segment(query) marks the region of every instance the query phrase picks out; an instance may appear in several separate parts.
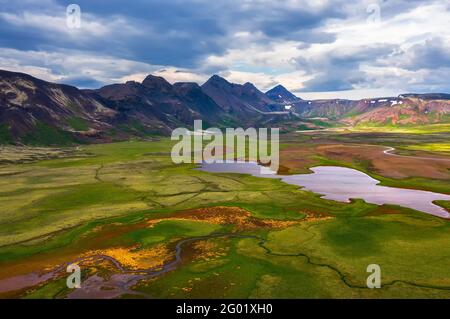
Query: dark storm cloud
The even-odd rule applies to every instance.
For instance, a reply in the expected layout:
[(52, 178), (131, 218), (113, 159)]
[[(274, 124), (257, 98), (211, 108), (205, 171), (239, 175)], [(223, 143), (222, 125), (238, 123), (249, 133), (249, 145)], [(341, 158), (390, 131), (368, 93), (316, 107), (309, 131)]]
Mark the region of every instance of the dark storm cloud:
[[(82, 8), (82, 14), (88, 14), (88, 18), (94, 22), (97, 16), (102, 19), (97, 22), (115, 30), (100, 37), (92, 37), (88, 31), (76, 39), (64, 36), (58, 33), (44, 32), (42, 29), (16, 25), (4, 17), (0, 17), (0, 46), (25, 50), (38, 50), (43, 48), (87, 50), (158, 65), (170, 65), (189, 68), (197, 66), (201, 58), (212, 54), (221, 55), (233, 44), (229, 37), (237, 31), (261, 32), (270, 38), (285, 39), (293, 39), (310, 43), (333, 41), (333, 34), (324, 34), (313, 30), (327, 19), (345, 15), (332, 5), (316, 11), (299, 8), (295, 10), (283, 6), (283, 1), (262, 1), (246, 2), (234, 0), (230, 1), (182, 0), (164, 1), (160, 0), (127, 2), (115, 0), (100, 0), (92, 1), (82, 0), (76, 2)], [(56, 15), (64, 18), (67, 1), (47, 1), (40, 5), (31, 0), (28, 5), (22, 4), (15, 5), (7, 4), (2, 11), (7, 14), (14, 14), (22, 16), (24, 12)], [(121, 19), (137, 32), (131, 32), (120, 28), (114, 29), (115, 24), (114, 19)], [(66, 28), (65, 24), (54, 28)]]
[[(428, 12), (419, 10), (423, 6), (443, 3), (435, 0), (383, 0), (350, 2), (343, 0), (327, 1), (259, 0), (136, 0), (129, 2), (121, 0), (77, 0), (73, 1), (51, 0), (30, 0), (14, 1), (0, 0), (0, 48), (4, 49), (0, 56), (4, 66), (12, 61), (19, 65), (44, 69), (69, 83), (89, 87), (118, 80), (129, 75), (143, 73), (162, 68), (186, 69), (190, 72), (205, 75), (218, 72), (229, 74), (234, 71), (262, 73), (277, 69), (287, 73), (292, 72), (292, 65), (305, 72), (309, 79), (298, 84), (302, 91), (323, 91), (348, 90), (368, 83), (372, 78), (361, 68), (367, 65), (398, 68), (411, 71), (426, 70), (436, 70), (450, 65), (450, 49), (443, 37), (431, 34), (425, 43), (422, 38), (410, 46), (400, 46), (410, 40), (405, 38), (395, 46), (383, 43), (383, 39), (377, 37), (372, 45), (342, 41), (339, 26), (357, 26), (368, 17), (368, 4), (379, 4), (382, 23), (392, 20), (394, 25), (404, 25), (407, 29), (408, 19), (396, 19), (416, 9), (415, 18)], [(255, 58), (248, 66), (240, 61), (223, 59), (216, 63), (205, 63), (207, 56), (226, 57), (230, 51), (239, 50), (250, 54), (272, 50), (278, 44), (289, 43), (298, 48), (299, 54), (280, 52), (280, 60), (288, 62), (284, 65), (271, 66), (272, 57)], [(82, 12), (82, 29), (78, 31), (68, 30), (65, 23), (65, 9), (72, 1), (80, 5)], [(39, 52), (53, 53), (58, 57), (66, 56), (69, 60), (43, 61)], [(86, 65), (89, 56), (99, 59), (108, 59), (106, 63), (100, 61)], [(322, 45), (324, 50), (312, 50), (313, 55), (302, 53)], [(424, 79), (429, 79), (432, 73), (423, 71)], [(16, 58), (14, 50), (6, 52), (5, 48), (20, 51)], [(122, 61), (116, 66), (108, 60)], [(235, 34), (246, 34), (245, 38), (238, 38)], [(433, 77), (433, 83), (439, 82), (439, 77)], [(433, 16), (426, 19), (433, 24)], [(420, 74), (418, 82), (413, 85), (420, 86)], [(331, 22), (338, 28), (329, 27)], [(450, 10), (449, 5), (442, 10)]]
[(409, 70), (432, 69), (438, 69), (448, 67), (450, 67), (450, 43), (444, 43), (440, 38), (434, 38), (428, 40), (421, 44), (417, 44), (408, 49), (397, 54), (401, 58), (402, 62), (398, 65)]
[[(61, 49), (86, 50), (100, 54), (114, 55), (118, 57), (131, 59), (152, 64), (168, 64), (186, 67), (192, 67), (200, 57), (209, 54), (220, 54), (226, 48), (222, 42), (227, 32), (216, 20), (214, 16), (202, 14), (200, 10), (186, 1), (181, 4), (156, 1), (127, 3), (123, 1), (77, 1), (82, 11), (82, 24), (87, 21), (100, 24), (113, 31), (101, 36), (93, 36), (89, 29), (75, 38), (56, 32), (46, 32), (38, 25), (31, 27), (26, 25), (14, 23), (15, 16), (26, 19), (26, 14), (47, 15), (65, 18), (65, 7), (68, 3), (64, 1), (49, 3), (37, 7), (33, 2), (28, 6), (20, 5), (16, 7), (9, 5), (2, 10), (4, 14), (0, 19), (0, 46), (25, 50), (39, 50), (43, 48)], [(65, 21), (61, 20), (59, 24), (52, 27), (57, 30), (66, 28)], [(117, 22), (129, 26), (131, 30), (121, 27)], [(41, 23), (46, 24), (46, 20)]]
[(311, 91), (321, 92), (334, 91), (350, 90), (357, 86), (369, 81), (364, 72), (360, 68), (361, 65), (368, 62), (374, 63), (378, 60), (390, 55), (395, 51), (396, 46), (390, 45), (375, 45), (371, 46), (360, 47), (354, 50), (339, 51), (339, 50), (328, 53), (321, 56), (316, 56), (311, 59), (298, 58), (296, 61), (300, 68), (305, 69), (312, 73), (316, 74), (314, 78), (303, 83), (304, 87), (298, 90), (306, 92)]
[[(326, 6), (319, 10), (315, 10), (299, 7), (295, 9), (289, 8), (283, 8), (282, 6), (268, 7), (266, 3), (264, 6), (252, 8), (251, 12), (242, 13), (245, 20), (249, 21), (248, 28), (254, 31), (260, 31), (269, 37), (274, 37), (280, 39), (303, 41), (314, 43), (317, 39), (311, 35), (319, 36), (318, 42), (323, 42), (325, 37), (314, 29), (318, 27), (328, 19), (339, 18), (343, 18), (347, 17), (341, 6), (333, 5)], [(327, 39), (331, 42), (335, 39), (332, 36), (328, 35)], [(299, 39), (300, 36), (304, 39)]]

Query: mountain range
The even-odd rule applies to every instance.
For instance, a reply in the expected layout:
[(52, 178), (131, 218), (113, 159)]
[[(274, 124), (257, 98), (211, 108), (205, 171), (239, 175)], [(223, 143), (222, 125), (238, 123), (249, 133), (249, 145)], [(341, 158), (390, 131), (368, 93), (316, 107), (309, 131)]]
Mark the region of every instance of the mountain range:
[(196, 83), (184, 82), (171, 84), (161, 77), (149, 75), (141, 82), (130, 81), (125, 83), (108, 85), (94, 90), (83, 90), (72, 86), (47, 82), (26, 74), (0, 70), (0, 144), (15, 143), (38, 145), (65, 145), (74, 143), (111, 141), (124, 139), (134, 136), (168, 135), (175, 127), (186, 127), (191, 128), (195, 119), (202, 119), (205, 126), (230, 127), (279, 127), (283, 130), (312, 129), (331, 126), (335, 124), (358, 125), (362, 123), (398, 125), (416, 125), (432, 123), (450, 122), (450, 95), (438, 93), (422, 94), (403, 94), (399, 96), (357, 100), (330, 99), (326, 100), (303, 100), (279, 85), (264, 93), (248, 82), (242, 85), (229, 82), (218, 75), (214, 75), (201, 86)]

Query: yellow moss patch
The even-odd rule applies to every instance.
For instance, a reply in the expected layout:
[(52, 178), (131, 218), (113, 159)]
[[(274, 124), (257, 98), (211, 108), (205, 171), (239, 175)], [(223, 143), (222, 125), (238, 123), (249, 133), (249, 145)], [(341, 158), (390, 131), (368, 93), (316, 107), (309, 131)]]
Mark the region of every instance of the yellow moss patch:
[(213, 259), (214, 259), (226, 256), (228, 252), (229, 248), (227, 247), (220, 247), (214, 242), (210, 240), (207, 240), (203, 241), (199, 241), (194, 244), (193, 248), (197, 251), (198, 251), (197, 258), (202, 260), (209, 261)]
[(173, 253), (171, 253), (165, 245), (158, 245), (151, 248), (139, 249), (136, 246), (127, 248), (123, 247), (107, 248), (109, 249), (91, 251), (85, 255), (91, 256), (94, 255), (105, 255), (113, 258), (119, 262), (122, 265), (127, 268), (135, 270), (161, 267), (173, 257)]
[(164, 220), (189, 220), (204, 221), (210, 223), (223, 225), (228, 224), (235, 225), (238, 229), (242, 229), (265, 228), (263, 227), (272, 228), (284, 228), (296, 224), (298, 221), (286, 221), (267, 219), (261, 219), (253, 217), (249, 211), (238, 207), (217, 206), (213, 207), (195, 209), (182, 212), (176, 214), (176, 217), (171, 217), (160, 219), (147, 220), (150, 227)]
[(303, 211), (301, 213), (308, 215), (301, 221), (308, 222), (322, 221), (336, 218), (326, 213), (308, 212)]

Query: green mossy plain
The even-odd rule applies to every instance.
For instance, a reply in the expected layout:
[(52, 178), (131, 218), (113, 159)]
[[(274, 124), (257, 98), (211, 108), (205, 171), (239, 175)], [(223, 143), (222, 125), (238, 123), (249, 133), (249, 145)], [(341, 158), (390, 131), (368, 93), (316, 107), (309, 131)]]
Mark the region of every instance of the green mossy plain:
[[(368, 204), (361, 200), (343, 203), (321, 199), (318, 195), (278, 181), (236, 174), (213, 174), (194, 170), (195, 165), (173, 165), (170, 158), (171, 141), (166, 138), (155, 141), (131, 141), (118, 143), (80, 146), (83, 156), (39, 161), (33, 163), (1, 165), (0, 173), (0, 266), (26, 262), (30, 258), (62, 254), (68, 250), (79, 249), (96, 239), (99, 228), (115, 225), (134, 225), (148, 218), (176, 217), (178, 212), (196, 208), (220, 206), (240, 207), (247, 210), (256, 218), (300, 222), (292, 226), (279, 229), (262, 228), (240, 231), (232, 225), (217, 225), (205, 221), (171, 220), (163, 221), (150, 228), (131, 230), (101, 243), (104, 247), (135, 244), (142, 248), (192, 237), (224, 232), (236, 232), (256, 238), (239, 238), (233, 237), (209, 239), (223, 254), (207, 259), (187, 259), (177, 269), (159, 277), (140, 283), (135, 289), (157, 298), (441, 298), (450, 298), (450, 225), (448, 221), (406, 208)], [(375, 175), (365, 163), (341, 163), (317, 156), (318, 165), (338, 165), (356, 168), (381, 180), (384, 185), (421, 188), (450, 193), (448, 181), (419, 178), (391, 179)], [(25, 298), (62, 298), (68, 293), (64, 280), (58, 279), (31, 290), (21, 296)], [(382, 290), (365, 288), (366, 268), (371, 262), (382, 266)], [(449, 143), (424, 140), (415, 144), (398, 143), (407, 151), (411, 148), (435, 152), (444, 156)], [(316, 221), (302, 222), (311, 213), (324, 213), (332, 218)], [(294, 138), (283, 145), (290, 145), (296, 142)], [(449, 207), (449, 202), (439, 202), (444, 207)]]

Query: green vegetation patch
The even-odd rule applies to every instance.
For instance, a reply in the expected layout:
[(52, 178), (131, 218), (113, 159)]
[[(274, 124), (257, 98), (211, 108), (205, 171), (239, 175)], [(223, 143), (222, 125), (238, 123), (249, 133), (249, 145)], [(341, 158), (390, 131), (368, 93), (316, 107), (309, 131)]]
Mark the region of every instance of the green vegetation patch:
[(356, 126), (351, 129), (355, 131), (380, 132), (387, 131), (391, 133), (405, 133), (424, 134), (439, 133), (446, 132), (450, 132), (450, 124), (446, 123), (432, 124), (399, 124), (385, 123), (367, 122), (356, 124)]
[[(157, 298), (345, 298), (450, 297), (450, 270), (445, 266), (450, 254), (450, 224), (446, 220), (397, 206), (376, 206), (357, 199), (347, 203), (321, 199), (319, 195), (273, 179), (265, 179), (239, 174), (217, 174), (192, 170), (196, 165), (174, 165), (170, 158), (171, 140), (162, 138), (154, 141), (131, 141), (119, 143), (81, 146), (79, 151), (86, 156), (47, 160), (29, 164), (10, 164), (0, 167), (0, 204), (2, 208), (0, 219), (0, 265), (26, 264), (29, 258), (37, 260), (91, 249), (89, 243), (98, 240), (107, 248), (128, 245), (151, 249), (154, 245), (162, 243), (172, 250), (178, 240), (207, 236), (215, 233), (253, 236), (258, 238), (221, 237), (189, 243), (182, 249), (183, 262), (167, 274), (138, 283), (137, 290), (146, 292)], [(247, 209), (254, 218), (296, 221), (289, 226), (257, 227), (243, 228), (192, 220), (176, 219), (179, 211), (215, 206), (229, 206)], [(448, 181), (424, 178), (390, 179), (377, 176), (367, 162), (358, 160), (346, 163), (315, 156), (313, 165), (335, 165), (351, 167), (367, 173), (386, 184), (398, 187), (417, 187), (444, 191), (449, 190)], [(446, 135), (435, 135), (431, 138), (405, 135), (382, 137), (372, 133), (371, 144), (422, 145), (444, 153)], [(64, 297), (64, 281), (55, 280), (29, 293), (28, 298), (49, 298)], [(382, 268), (382, 289), (366, 289), (367, 264), (379, 264)], [(338, 136), (342, 143), (355, 140), (363, 144), (366, 135)], [(148, 218), (159, 219), (156, 223), (146, 223)], [(450, 202), (438, 202), (446, 208)]]
[(34, 203), (33, 206), (37, 206), (44, 211), (57, 211), (68, 210), (92, 205), (96, 205), (104, 203), (112, 204), (124, 202), (135, 199), (140, 195), (136, 193), (114, 184), (102, 182), (100, 183), (79, 185), (74, 187), (71, 187), (64, 191), (44, 198)]
[(185, 220), (166, 220), (159, 222), (151, 228), (145, 228), (133, 231), (127, 234), (126, 238), (130, 239), (134, 242), (138, 242), (144, 247), (157, 243), (162, 242), (176, 238), (205, 236), (217, 231), (222, 227), (219, 225), (211, 224), (206, 222)]
[(76, 131), (87, 131), (89, 128), (87, 121), (81, 118), (77, 117), (72, 117), (68, 119), (67, 118), (67, 122), (70, 127)]
[(10, 132), (10, 131), (9, 127), (5, 124), (1, 124), (0, 127), (0, 144), (9, 144), (13, 142), (13, 138)]
[(21, 140), (24, 144), (36, 146), (48, 146), (53, 145), (66, 146), (71, 145), (78, 142), (70, 133), (60, 130), (43, 123), (37, 123), (33, 131), (21, 137)]

